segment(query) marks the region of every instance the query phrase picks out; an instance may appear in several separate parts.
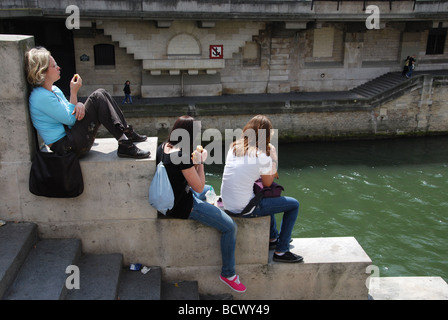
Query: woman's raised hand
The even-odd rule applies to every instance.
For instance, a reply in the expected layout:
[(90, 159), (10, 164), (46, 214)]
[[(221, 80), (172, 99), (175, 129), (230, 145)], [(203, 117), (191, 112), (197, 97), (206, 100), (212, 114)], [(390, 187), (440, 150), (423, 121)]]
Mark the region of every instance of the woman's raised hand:
[(191, 153), (192, 157), (193, 164), (199, 164), (204, 163), (208, 155), (208, 151), (201, 146), (199, 144), (196, 149), (197, 150), (194, 150), (192, 154)]
[(80, 74), (75, 74), (71, 80), (70, 84), (70, 88), (72, 92), (76, 94), (81, 87), (82, 85), (82, 78), (78, 75)]

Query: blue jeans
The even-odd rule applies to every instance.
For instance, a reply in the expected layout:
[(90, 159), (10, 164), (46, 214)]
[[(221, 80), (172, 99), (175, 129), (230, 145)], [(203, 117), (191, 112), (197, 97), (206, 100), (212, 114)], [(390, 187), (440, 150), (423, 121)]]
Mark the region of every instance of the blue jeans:
[[(249, 218), (254, 217), (271, 215), (270, 235), (270, 239), (278, 239), (276, 250), (278, 252), (285, 252), (289, 251), (289, 245), (293, 228), (298, 216), (299, 206), (299, 202), (295, 199), (290, 197), (282, 196), (281, 197), (269, 198), (262, 198), (261, 200), (254, 210), (250, 214), (243, 216)], [(284, 212), (279, 235), (274, 214), (283, 212)]]
[(223, 211), (217, 207), (205, 201), (205, 194), (210, 188), (210, 186), (206, 185), (202, 193), (198, 193), (192, 190), (193, 194), (193, 209), (190, 214), (189, 218), (216, 229), (221, 232), (221, 244), (222, 266), (221, 276), (225, 277), (230, 277), (236, 274), (235, 269), (235, 251), (237, 230), (237, 226), (233, 219)]
[(123, 99), (122, 104), (124, 104), (127, 100), (130, 104), (134, 103), (132, 101), (131, 95), (129, 94), (125, 94), (125, 98)]

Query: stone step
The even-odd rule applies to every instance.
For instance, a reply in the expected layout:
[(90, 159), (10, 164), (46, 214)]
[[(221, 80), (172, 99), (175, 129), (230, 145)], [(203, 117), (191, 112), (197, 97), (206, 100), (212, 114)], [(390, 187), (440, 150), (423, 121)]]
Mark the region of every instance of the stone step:
[(172, 282), (174, 281), (169, 282), (163, 281), (162, 284), (162, 288), (161, 293), (162, 291), (161, 300), (199, 300), (198, 283), (197, 281), (186, 281)]
[[(236, 294), (218, 281), (219, 269), (217, 266), (165, 267), (166, 281), (162, 281), (162, 271), (160, 267), (151, 267), (146, 274), (123, 267), (123, 258), (121, 254), (81, 254), (81, 244), (79, 239), (55, 239), (37, 240), (37, 226), (32, 223), (8, 223), (0, 229), (0, 238), (2, 246), (0, 250), (0, 280), (4, 293), (3, 299), (14, 300), (54, 300), (58, 299), (77, 300), (205, 300), (274, 299), (326, 299), (425, 300), (429, 299), (448, 300), (448, 285), (441, 277), (392, 277), (382, 278), (370, 277), (369, 291), (366, 286), (367, 268), (372, 262), (354, 237), (319, 238), (294, 238), (289, 250), (304, 257), (304, 262), (297, 264), (280, 263), (272, 261), (273, 250), (265, 251), (269, 257), (265, 263), (237, 264), (237, 272), (248, 289), (245, 294)], [(67, 289), (67, 280), (70, 274), (66, 269), (70, 265), (79, 267), (80, 289)], [(181, 279), (176, 282), (173, 278)]]
[[(123, 255), (118, 253), (106, 254), (81, 254), (81, 241), (77, 239), (55, 239), (39, 240), (37, 234), (37, 226), (33, 223), (18, 223), (8, 222), (0, 228), (0, 284), (1, 292), (0, 299), (15, 300), (56, 300), (60, 299), (71, 300), (161, 300), (162, 283), (162, 273), (160, 267), (154, 266), (145, 274), (139, 271), (131, 271), (123, 266)], [(189, 299), (197, 299), (199, 293), (193, 284), (181, 283), (179, 291), (175, 285), (175, 290), (168, 290), (167, 297), (175, 297), (180, 294)], [(68, 265), (73, 269), (67, 270)], [(79, 276), (79, 281), (74, 279)]]
[[(268, 267), (274, 280), (271, 284), (272, 287), (278, 286), (277, 281), (283, 281), (285, 293), (278, 293), (274, 299), (281, 299), (282, 295), (289, 299), (348, 300), (362, 300), (368, 298), (368, 290), (365, 283), (367, 277), (366, 268), (373, 263), (370, 258), (354, 237), (318, 237), (316, 238), (294, 238), (290, 246), (290, 251), (303, 257), (303, 263), (294, 264), (272, 261), (274, 250), (270, 250)], [(281, 292), (279, 286), (277, 290)]]
[(32, 223), (16, 223), (8, 222), (0, 228), (0, 298), (1, 300), (6, 290), (12, 283), (20, 267), (23, 263), (32, 247), (37, 241), (37, 226)]
[(427, 277), (370, 277), (369, 294), (369, 299), (376, 300), (448, 300), (448, 284), (440, 277)]
[(64, 299), (67, 293), (67, 289), (65, 283), (67, 277), (66, 270), (67, 266), (72, 265), (76, 262), (81, 253), (81, 241), (78, 239), (48, 239), (46, 240), (40, 240), (31, 250), (20, 269), (15, 280), (4, 295), (4, 299), (9, 300), (55, 300)]
[(353, 92), (361, 95), (367, 97), (371, 97), (379, 93), (380, 92), (367, 87), (362, 87), (364, 88), (358, 88), (355, 90), (353, 90)]
[(118, 295), (118, 300), (161, 300), (161, 282), (162, 276), (160, 267), (150, 267), (150, 270), (145, 274), (138, 271), (132, 271), (127, 268), (122, 270), (121, 278), (119, 286)]
[(390, 72), (365, 83), (361, 85), (350, 90), (351, 92), (359, 94), (366, 97), (372, 97), (382, 92), (390, 89), (397, 85), (406, 80), (406, 78), (402, 77), (400, 73), (394, 72)]
[(75, 265), (79, 268), (79, 288), (74, 288), (68, 291), (66, 300), (113, 300), (117, 299), (118, 284), (119, 284), (123, 258), (121, 254), (84, 254)]
[(236, 272), (247, 289), (244, 294), (234, 292), (219, 280), (221, 266), (212, 266), (168, 267), (164, 268), (164, 281), (197, 281), (200, 293), (215, 295), (225, 293), (231, 293), (234, 300), (256, 300), (263, 299), (278, 300), (291, 299), (295, 300), (324, 299), (349, 299), (368, 300), (368, 292), (366, 282), (368, 275), (365, 269), (373, 263), (369, 257), (354, 237), (330, 237), (328, 238), (294, 238), (290, 246), (291, 251), (304, 257), (304, 263), (284, 263), (272, 261), (273, 250), (269, 251), (266, 241), (263, 255), (266, 259), (264, 263), (241, 264), (237, 259)]

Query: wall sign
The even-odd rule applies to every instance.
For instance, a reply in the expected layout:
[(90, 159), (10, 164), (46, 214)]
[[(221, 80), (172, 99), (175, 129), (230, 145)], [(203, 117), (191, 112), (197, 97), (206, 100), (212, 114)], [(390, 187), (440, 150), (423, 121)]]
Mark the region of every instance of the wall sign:
[(210, 59), (223, 59), (223, 45), (210, 45)]

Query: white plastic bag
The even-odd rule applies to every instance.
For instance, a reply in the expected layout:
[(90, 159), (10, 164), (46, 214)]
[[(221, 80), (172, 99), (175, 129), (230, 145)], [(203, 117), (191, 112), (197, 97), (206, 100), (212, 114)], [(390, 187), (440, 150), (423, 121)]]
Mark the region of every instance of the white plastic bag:
[(170, 182), (168, 176), (166, 169), (161, 160), (156, 168), (156, 172), (150, 185), (149, 190), (149, 203), (156, 209), (163, 214), (166, 215), (167, 211), (173, 208), (174, 204), (174, 195), (172, 187)]

